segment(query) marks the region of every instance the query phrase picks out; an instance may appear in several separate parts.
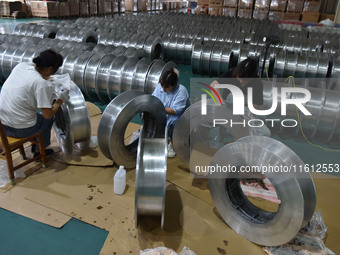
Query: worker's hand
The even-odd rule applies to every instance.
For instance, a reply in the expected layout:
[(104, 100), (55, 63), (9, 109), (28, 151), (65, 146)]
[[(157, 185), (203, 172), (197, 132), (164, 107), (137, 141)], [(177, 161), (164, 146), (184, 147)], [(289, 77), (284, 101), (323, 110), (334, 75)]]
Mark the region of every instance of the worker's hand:
[(60, 91), (59, 98), (64, 102), (66, 102), (70, 99), (69, 94), (69, 90), (63, 86), (60, 88), (61, 93)]

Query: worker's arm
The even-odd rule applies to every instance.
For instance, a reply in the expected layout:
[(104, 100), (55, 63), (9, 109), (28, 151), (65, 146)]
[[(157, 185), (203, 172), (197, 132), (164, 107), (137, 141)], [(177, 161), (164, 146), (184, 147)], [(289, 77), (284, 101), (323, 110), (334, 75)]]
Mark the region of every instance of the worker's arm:
[(176, 113), (174, 109), (172, 108), (165, 108), (166, 113), (170, 115), (176, 115)]
[(41, 108), (41, 112), (43, 117), (46, 119), (51, 119), (57, 112), (63, 102), (60, 98), (53, 104), (52, 108)]

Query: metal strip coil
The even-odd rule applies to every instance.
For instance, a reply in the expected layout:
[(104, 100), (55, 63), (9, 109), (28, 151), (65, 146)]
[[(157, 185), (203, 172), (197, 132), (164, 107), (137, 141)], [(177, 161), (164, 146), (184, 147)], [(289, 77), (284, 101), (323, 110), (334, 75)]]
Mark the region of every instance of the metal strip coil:
[[(304, 172), (297, 174), (293, 173), (271, 172), (261, 172), (253, 174), (248, 174), (237, 172), (233, 173), (227, 171), (223, 173), (213, 174), (209, 176), (209, 182), (210, 192), (217, 209), (224, 221), (240, 235), (255, 243), (266, 246), (276, 246), (289, 242), (310, 219), (314, 212), (316, 200), (315, 188), (311, 177), (309, 173)], [(246, 137), (223, 147), (215, 154), (211, 162), (210, 166), (227, 166), (229, 165), (237, 167), (246, 166), (290, 166), (292, 165), (301, 166), (305, 165), (298, 156), (285, 145), (271, 138), (260, 136), (255, 137)], [(270, 180), (276, 191), (278, 198), (281, 202), (278, 208), (277, 212), (271, 212), (261, 209), (250, 202), (244, 194), (240, 185), (240, 178), (257, 178), (261, 173)]]
[(144, 129), (143, 127), (142, 129), (138, 144), (136, 170), (135, 199), (135, 218), (136, 226), (138, 226), (139, 215), (144, 215), (161, 216), (161, 228), (163, 228), (164, 222), (165, 195), (166, 191), (167, 154), (167, 129), (165, 129), (163, 138), (145, 138)]
[(95, 86), (96, 94), (100, 100), (105, 102), (110, 100), (108, 96), (109, 92), (109, 87), (110, 73), (111, 67), (116, 56), (112, 54), (107, 54), (102, 58), (100, 64), (99, 62), (98, 66), (95, 79)]
[[(71, 82), (69, 92), (70, 100), (62, 104), (59, 110), (56, 115), (55, 121), (53, 127), (54, 133), (57, 141), (64, 154), (68, 155), (73, 152), (74, 145), (76, 145), (81, 151), (85, 151), (89, 146), (91, 137), (91, 128), (90, 119), (84, 97), (77, 85)], [(60, 93), (59, 88), (55, 88), (58, 96)]]
[(140, 113), (143, 113), (143, 125), (146, 131), (146, 138), (157, 138), (164, 137), (164, 131), (166, 123), (166, 116), (165, 109), (161, 101), (157, 98), (150, 95), (146, 95), (142, 92), (136, 91), (128, 91), (119, 95), (114, 99), (110, 103), (106, 108), (101, 118), (98, 128), (98, 143), (101, 150), (106, 157), (113, 160), (119, 165), (123, 165), (128, 168), (132, 168), (136, 166), (137, 141), (129, 145), (125, 145), (124, 140), (124, 136), (127, 125), (134, 116)]
[[(189, 143), (197, 142), (197, 140), (194, 141), (193, 131), (197, 128), (196, 132), (198, 132), (200, 128), (204, 128), (207, 133), (204, 137), (209, 137), (209, 130), (213, 128), (212, 124), (214, 119), (229, 119), (233, 118), (234, 122), (242, 122), (243, 118), (239, 116), (233, 116), (232, 111), (224, 106), (215, 106), (213, 100), (207, 100), (207, 115), (201, 115), (201, 101), (191, 105), (183, 114), (178, 121), (174, 129), (173, 136), (173, 145), (177, 155), (181, 162), (192, 171), (194, 170), (190, 163), (192, 148)], [(246, 136), (250, 134), (249, 128), (240, 128), (235, 126), (226, 128), (230, 131), (230, 134), (234, 140)], [(197, 137), (201, 140), (202, 145), (210, 141), (204, 141), (201, 137)]]

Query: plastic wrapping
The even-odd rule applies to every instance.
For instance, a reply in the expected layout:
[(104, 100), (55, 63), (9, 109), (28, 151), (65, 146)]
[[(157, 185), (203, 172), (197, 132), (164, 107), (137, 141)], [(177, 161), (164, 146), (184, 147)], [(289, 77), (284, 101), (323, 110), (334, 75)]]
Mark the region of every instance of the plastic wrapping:
[(325, 236), (327, 232), (327, 227), (325, 224), (321, 215), (321, 211), (320, 210), (316, 212), (315, 211), (312, 218), (305, 228), (301, 231), (304, 231), (310, 235), (314, 237), (318, 238), (322, 240)]
[(241, 8), (252, 9), (253, 7), (253, 0), (239, 0), (238, 7)]
[(307, 225), (299, 232), (295, 238), (288, 243), (280, 246), (274, 247), (265, 247), (263, 248), (266, 253), (270, 255), (336, 255), (324, 245), (323, 240), (325, 236), (327, 231), (327, 227), (324, 222), (321, 215), (321, 211), (320, 210), (316, 212), (315, 211), (312, 218)]
[[(268, 9), (269, 5), (270, 5), (270, 1), (268, 0), (255, 0), (255, 10), (256, 8), (261, 9)], [(267, 11), (268, 13), (268, 10), (264, 10), (262, 11)]]
[(304, 3), (304, 1), (302, 0), (288, 0), (287, 5), (287, 9), (286, 7), (287, 12), (302, 12), (303, 7)]
[(172, 249), (164, 247), (157, 247), (157, 248), (142, 250), (144, 251), (140, 251), (140, 255), (196, 255), (196, 253), (191, 250), (187, 247), (185, 247), (178, 253), (177, 253)]
[(272, 0), (270, 4), (270, 10), (275, 11), (284, 11), (286, 8), (286, 0)]

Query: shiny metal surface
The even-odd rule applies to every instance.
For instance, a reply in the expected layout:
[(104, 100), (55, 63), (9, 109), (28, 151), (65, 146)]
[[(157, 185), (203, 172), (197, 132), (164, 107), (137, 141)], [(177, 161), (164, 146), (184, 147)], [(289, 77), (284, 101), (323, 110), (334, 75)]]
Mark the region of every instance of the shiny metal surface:
[(86, 66), (84, 74), (84, 85), (85, 90), (84, 91), (87, 96), (95, 100), (97, 100), (98, 99), (96, 91), (96, 81), (97, 75), (96, 77), (98, 66), (105, 54), (101, 53), (95, 53), (95, 54), (91, 56)]
[(149, 35), (145, 41), (144, 44), (143, 49), (145, 50), (146, 56), (152, 60), (162, 58), (164, 57), (164, 48), (162, 39), (159, 36)]
[(132, 90), (134, 74), (136, 73), (137, 64), (139, 61), (140, 60), (136, 57), (130, 57), (132, 58), (128, 58), (124, 64), (124, 65), (121, 78), (120, 83), (121, 92), (128, 91)]
[[(306, 172), (298, 173), (271, 172), (265, 171), (251, 174), (238, 172), (235, 173), (227, 172), (209, 175), (209, 182), (210, 192), (219, 213), (225, 222), (236, 232), (242, 236), (255, 243), (266, 246), (275, 246), (283, 244), (294, 238), (299, 231), (311, 218), (314, 212), (316, 201), (316, 196), (314, 184), (310, 174)], [(283, 144), (271, 138), (260, 136), (255, 136), (251, 137), (245, 137), (223, 147), (214, 155), (210, 165), (214, 166), (218, 165), (223, 166), (231, 165), (236, 167), (245, 166), (289, 166), (294, 165), (299, 166), (304, 164), (300, 158), (291, 150)], [(259, 178), (259, 174), (263, 174), (262, 177), (268, 178), (274, 187), (278, 198), (281, 202), (276, 212), (270, 212), (253, 205), (244, 194), (240, 185), (240, 178)]]
[(131, 90), (134, 90), (144, 92), (144, 89), (147, 75), (151, 62), (150, 60), (146, 58), (142, 58), (137, 62), (135, 73), (133, 74), (133, 78)]
[(121, 78), (123, 74), (123, 69), (125, 61), (126, 63), (127, 58), (124, 56), (117, 56), (113, 61), (112, 65), (111, 66), (109, 84), (108, 91), (108, 95), (111, 100), (115, 98), (117, 95), (121, 93)]
[[(194, 103), (185, 111), (176, 124), (173, 134), (173, 145), (177, 155), (181, 162), (193, 172), (195, 167), (196, 159), (191, 158), (192, 149), (194, 148), (194, 143), (200, 142), (200, 146), (204, 152), (205, 150), (202, 146), (210, 147), (208, 144), (210, 140), (209, 136), (210, 130), (214, 130), (212, 124), (214, 119), (233, 119), (234, 122), (241, 122), (244, 120), (242, 117), (233, 115), (231, 110), (224, 106), (216, 105), (211, 100), (207, 100), (207, 115), (201, 115), (201, 102)], [(223, 126), (230, 136), (234, 140), (249, 135), (250, 133), (249, 127), (241, 128), (236, 126), (232, 127), (227, 126)], [(223, 143), (218, 145), (223, 147)]]
[(194, 73), (199, 73), (199, 72), (201, 68), (200, 69), (201, 60), (200, 62), (203, 46), (201, 43), (202, 42), (195, 42), (195, 44), (193, 45), (191, 61), (192, 71)]
[(167, 156), (167, 130), (164, 131), (164, 137), (160, 138), (145, 138), (144, 129), (143, 127), (139, 139), (137, 152), (136, 173), (135, 196), (135, 218), (136, 226), (138, 226), (139, 216), (144, 215), (161, 216), (161, 228), (163, 228), (164, 222), (165, 197), (166, 189)]
[(77, 59), (73, 69), (73, 75), (70, 77), (73, 77), (73, 80), (81, 90), (84, 94), (85, 93), (85, 89), (84, 78), (85, 71), (87, 64), (92, 56), (97, 53), (83, 51), (81, 54)]
[(95, 79), (95, 88), (96, 94), (99, 99), (104, 102), (108, 102), (109, 100), (108, 93), (109, 95), (109, 91), (110, 71), (111, 69), (113, 64), (113, 60), (114, 60), (116, 56), (112, 54), (108, 54), (103, 57), (98, 65), (98, 66)]
[[(301, 129), (303, 130), (305, 137), (311, 141), (321, 141), (331, 145), (338, 145), (340, 142), (340, 131), (339, 127), (340, 123), (340, 90), (334, 90), (326, 89), (326, 82), (322, 79), (313, 79), (315, 83), (320, 84), (316, 87), (309, 87), (308, 82), (310, 80), (300, 79), (295, 79), (295, 85), (290, 81), (285, 83), (279, 82), (275, 82), (274, 84), (264, 81), (264, 109), (269, 109), (272, 104), (272, 92), (273, 85), (278, 88), (278, 105), (281, 105), (281, 88), (293, 86), (298, 88), (305, 87), (311, 92), (311, 99), (303, 105), (312, 115), (308, 116), (296, 110), (295, 105), (287, 105), (287, 113), (284, 119), (293, 119), (299, 124), (294, 127), (282, 127), (282, 125), (277, 125), (271, 129), (274, 132), (284, 134), (288, 134), (291, 136), (302, 136)], [(276, 111), (267, 117), (272, 118), (283, 119), (279, 106)], [(287, 97), (291, 99), (304, 97), (304, 95), (300, 93), (290, 93)]]
[[(209, 75), (212, 76), (216, 76), (220, 75), (223, 71), (223, 69), (221, 72), (220, 67), (221, 57), (222, 53), (223, 43), (219, 42), (215, 42), (215, 43), (212, 49), (212, 54), (210, 60), (210, 71)], [(226, 71), (225, 69), (224, 71)]]
[[(53, 127), (54, 132), (56, 140), (58, 143), (64, 154), (68, 155), (72, 153), (75, 145), (82, 151), (85, 151), (89, 147), (91, 136), (91, 128), (90, 119), (84, 97), (77, 85), (73, 83), (70, 83), (70, 88), (69, 92), (70, 100), (62, 104), (57, 113)], [(59, 88), (55, 88), (57, 97), (60, 93)]]
[(214, 42), (212, 41), (206, 41), (208, 42), (204, 42), (202, 51), (200, 59), (200, 64), (199, 73), (204, 74), (209, 74), (210, 72), (210, 59), (212, 54), (212, 50), (214, 45)]
[(154, 90), (159, 82), (165, 62), (163, 60), (159, 59), (152, 61), (151, 65), (149, 68), (148, 74), (147, 74), (145, 83), (144, 92), (147, 94), (152, 94)]
[(127, 91), (114, 98), (106, 108), (101, 118), (98, 128), (98, 143), (101, 150), (106, 157), (113, 160), (119, 165), (123, 165), (127, 168), (134, 168), (136, 165), (137, 141), (129, 145), (125, 145), (124, 140), (124, 136), (127, 125), (134, 116), (140, 113), (143, 113), (143, 125), (146, 131), (146, 138), (159, 138), (164, 137), (164, 131), (166, 123), (166, 115), (164, 107), (161, 101), (157, 98), (150, 95), (146, 95), (142, 92), (138, 91)]

